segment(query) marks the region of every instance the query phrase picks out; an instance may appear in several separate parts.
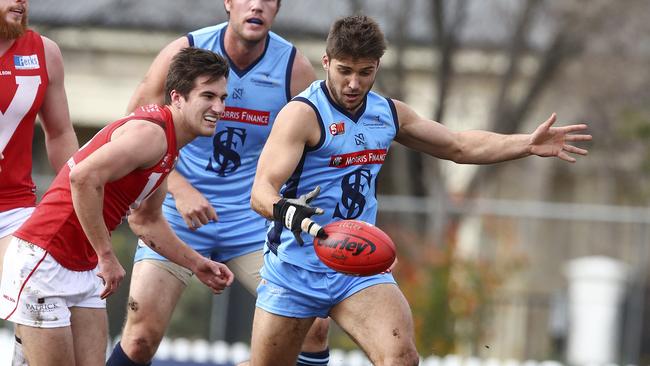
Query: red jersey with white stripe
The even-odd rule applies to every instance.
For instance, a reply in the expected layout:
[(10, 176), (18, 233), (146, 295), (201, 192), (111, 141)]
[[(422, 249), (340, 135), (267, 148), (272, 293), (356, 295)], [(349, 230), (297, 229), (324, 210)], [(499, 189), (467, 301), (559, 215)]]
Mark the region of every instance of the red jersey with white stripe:
[(35, 119), (41, 107), (49, 81), (47, 72), (43, 41), (40, 35), (33, 31), (29, 30), (19, 37), (0, 59), (0, 151), (5, 156), (0, 162), (0, 212), (20, 207), (30, 207), (36, 204), (36, 188), (31, 176), (32, 164), (32, 143)]
[(105, 127), (77, 152), (60, 171), (32, 215), (13, 235), (24, 240), (35, 244), (49, 252), (63, 267), (77, 271), (91, 270), (97, 266), (97, 256), (85, 234), (73, 208), (69, 177), (71, 168), (105, 144), (109, 142), (112, 134), (118, 127), (131, 120), (147, 120), (157, 124), (165, 130), (167, 141), (167, 151), (162, 159), (152, 168), (135, 170), (123, 177), (104, 186), (103, 214), (106, 227), (110, 233), (118, 226), (131, 208), (135, 208), (157, 188), (172, 169), (178, 155), (175, 132), (171, 112), (166, 106), (150, 105), (138, 109), (132, 114)]

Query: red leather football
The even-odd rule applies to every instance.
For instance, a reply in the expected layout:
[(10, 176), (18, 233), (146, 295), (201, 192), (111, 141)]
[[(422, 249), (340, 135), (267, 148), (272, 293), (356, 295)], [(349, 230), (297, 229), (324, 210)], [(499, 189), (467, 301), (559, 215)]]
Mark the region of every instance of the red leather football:
[(396, 255), (396, 248), (389, 236), (376, 226), (368, 223), (356, 220), (340, 220), (322, 227), (329, 236), (325, 239), (316, 238), (314, 242), (314, 248), (317, 255), (324, 264), (337, 271), (347, 274), (359, 276), (367, 276), (376, 274), (386, 271), (394, 262)]

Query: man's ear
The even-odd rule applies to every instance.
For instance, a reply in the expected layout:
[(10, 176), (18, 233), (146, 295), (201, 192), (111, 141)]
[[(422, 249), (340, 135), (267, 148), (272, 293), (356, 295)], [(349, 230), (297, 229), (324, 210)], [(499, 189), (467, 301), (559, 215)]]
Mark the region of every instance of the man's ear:
[(324, 70), (327, 71), (329, 67), (329, 59), (326, 53), (322, 57), (322, 65)]
[(172, 90), (170, 93), (171, 105), (175, 107), (180, 109), (181, 105), (181, 98), (182, 98), (181, 94), (176, 91), (177, 90)]

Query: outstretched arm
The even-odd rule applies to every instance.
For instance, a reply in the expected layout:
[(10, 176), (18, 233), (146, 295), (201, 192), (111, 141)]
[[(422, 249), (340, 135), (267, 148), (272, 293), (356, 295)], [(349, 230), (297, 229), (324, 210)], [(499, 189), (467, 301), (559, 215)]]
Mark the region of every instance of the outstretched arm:
[(434, 121), (423, 119), (404, 103), (395, 100), (400, 125), (400, 129), (396, 140), (406, 146), (436, 157), (466, 164), (487, 164), (516, 159), (532, 155), (547, 157), (557, 157), (565, 161), (574, 162), (575, 158), (571, 157), (568, 153), (587, 155), (587, 150), (572, 146), (573, 142), (587, 141), (591, 140), (591, 135), (585, 134), (571, 134), (586, 130), (588, 125), (582, 124), (559, 127), (553, 127), (556, 117), (555, 112), (531, 134), (519, 134), (505, 135), (486, 131), (476, 130), (455, 132)]
[(73, 153), (77, 151), (79, 147), (76, 135), (71, 122), (69, 112), (67, 98), (64, 86), (64, 70), (61, 52), (56, 43), (47, 38), (43, 37), (43, 39), (49, 82), (41, 108), (39, 113), (45, 135), (45, 140), (48, 157), (50, 164), (57, 173)]

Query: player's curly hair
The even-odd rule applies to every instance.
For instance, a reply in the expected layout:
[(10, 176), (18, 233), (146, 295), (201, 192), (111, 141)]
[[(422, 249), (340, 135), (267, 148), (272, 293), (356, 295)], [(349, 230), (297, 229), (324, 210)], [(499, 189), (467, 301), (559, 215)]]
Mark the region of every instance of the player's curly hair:
[(223, 77), (227, 79), (229, 72), (229, 67), (227, 61), (221, 56), (211, 51), (192, 47), (187, 47), (178, 52), (173, 58), (169, 69), (165, 83), (165, 104), (171, 104), (171, 91), (175, 90), (186, 99), (195, 87), (195, 80), (199, 77), (204, 76), (208, 77), (208, 82), (212, 82), (218, 80)]
[(383, 55), (386, 49), (386, 43), (384, 35), (376, 21), (369, 17), (362, 15), (355, 15), (342, 18), (337, 20), (331, 27), (327, 38), (326, 51), (328, 58), (333, 59), (351, 58), (354, 59), (374, 59), (379, 60)]

